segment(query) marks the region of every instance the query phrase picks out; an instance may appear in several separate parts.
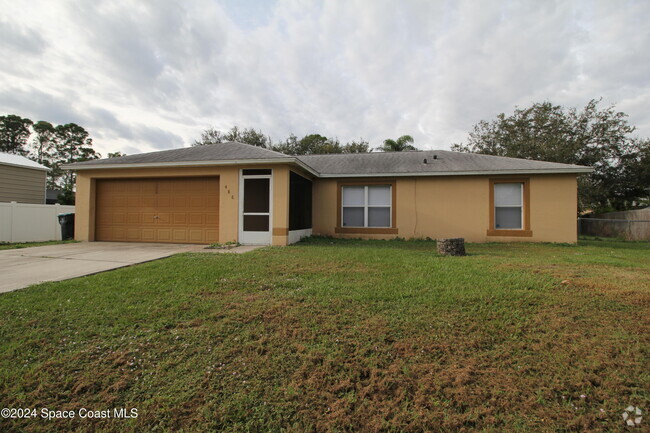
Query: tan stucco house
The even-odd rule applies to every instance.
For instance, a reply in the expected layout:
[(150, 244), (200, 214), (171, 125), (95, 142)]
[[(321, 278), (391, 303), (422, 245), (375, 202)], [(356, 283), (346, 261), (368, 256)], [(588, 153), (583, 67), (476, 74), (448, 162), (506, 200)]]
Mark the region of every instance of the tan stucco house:
[(206, 243), (237, 241), (243, 244), (287, 245), (311, 234), (355, 238), (420, 238), (463, 237), (470, 242), (507, 241), (576, 242), (577, 176), (591, 171), (589, 167), (438, 150), (410, 152), (292, 156), (240, 143), (230, 142), (76, 163), (66, 166), (77, 173), (75, 239), (85, 241), (112, 241)]

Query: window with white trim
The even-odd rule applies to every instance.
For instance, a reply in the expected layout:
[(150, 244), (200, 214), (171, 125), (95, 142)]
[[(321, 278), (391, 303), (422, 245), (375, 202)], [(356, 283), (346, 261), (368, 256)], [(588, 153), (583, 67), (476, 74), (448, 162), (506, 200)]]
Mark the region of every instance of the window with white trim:
[(366, 227), (387, 228), (391, 227), (391, 210), (392, 202), (391, 185), (361, 185), (357, 186), (342, 186), (342, 215), (341, 222), (343, 227)]
[(495, 229), (503, 229), (518, 230), (523, 229), (523, 199), (524, 183), (494, 183), (494, 219)]

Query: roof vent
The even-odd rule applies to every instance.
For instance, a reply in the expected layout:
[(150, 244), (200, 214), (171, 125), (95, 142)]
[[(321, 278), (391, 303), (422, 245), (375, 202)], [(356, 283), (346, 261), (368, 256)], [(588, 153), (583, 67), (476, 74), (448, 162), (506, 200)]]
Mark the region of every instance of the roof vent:
[(426, 157), (423, 161), (424, 164), (427, 164), (427, 160)]
[(437, 155), (434, 154), (433, 157), (434, 161), (435, 160), (438, 158)]

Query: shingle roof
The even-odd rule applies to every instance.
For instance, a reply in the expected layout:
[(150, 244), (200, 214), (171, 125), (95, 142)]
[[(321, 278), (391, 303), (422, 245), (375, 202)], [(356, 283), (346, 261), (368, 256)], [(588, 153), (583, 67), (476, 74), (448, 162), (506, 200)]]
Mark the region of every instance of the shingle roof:
[(235, 142), (228, 142), (219, 144), (184, 148), (75, 163), (63, 167), (68, 169), (117, 168), (124, 166), (191, 165), (232, 164), (248, 161), (262, 162), (289, 163), (296, 164), (320, 177), (391, 176), (415, 176), (512, 173), (570, 173), (590, 172), (590, 168), (582, 166), (494, 156), (438, 150), (357, 154), (342, 154), (291, 156), (259, 147)]
[(487, 155), (438, 150), (429, 150), (425, 151), (393, 152), (382, 152), (363, 154), (339, 154), (299, 156), (299, 159), (322, 175), (329, 176), (349, 176), (391, 174), (420, 174), (418, 175), (489, 173), (509, 171), (515, 172), (574, 171), (591, 171), (588, 167), (574, 165)]
[(121, 164), (138, 164), (145, 163), (150, 164), (172, 162), (214, 161), (233, 160), (260, 159), (288, 158), (288, 156), (281, 153), (255, 146), (236, 142), (227, 142), (218, 144), (198, 146), (146, 153), (130, 155), (114, 158), (108, 158), (81, 162), (68, 165), (68, 168)]
[(0, 153), (0, 164), (20, 167), (47, 171), (49, 168), (23, 156), (1, 152)]

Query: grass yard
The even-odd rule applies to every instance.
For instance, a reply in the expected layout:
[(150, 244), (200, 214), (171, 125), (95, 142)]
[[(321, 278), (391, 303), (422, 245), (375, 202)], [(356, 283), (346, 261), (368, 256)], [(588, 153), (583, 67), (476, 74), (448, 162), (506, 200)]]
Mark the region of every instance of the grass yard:
[(65, 241), (55, 241), (33, 242), (9, 243), (0, 242), (0, 250), (19, 249), (40, 246), (44, 246), (55, 245), (59, 244), (72, 243), (77, 242), (73, 240), (67, 240)]
[(629, 404), (645, 412), (639, 432), (650, 429), (650, 244), (583, 240), (579, 246), (540, 244), (469, 244), (467, 258), (437, 257), (433, 241), (341, 241), (314, 239), (291, 247), (262, 249), (246, 254), (187, 254), (74, 280), (44, 284), (0, 296), (0, 398), (2, 406), (58, 410), (138, 408), (138, 419), (0, 420), (0, 432), (78, 431), (83, 432), (326, 432), (437, 432), (460, 431), (511, 432), (629, 432), (620, 415)]

